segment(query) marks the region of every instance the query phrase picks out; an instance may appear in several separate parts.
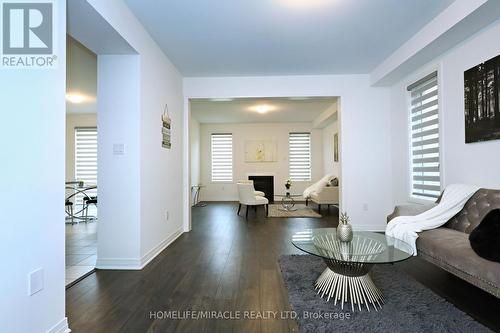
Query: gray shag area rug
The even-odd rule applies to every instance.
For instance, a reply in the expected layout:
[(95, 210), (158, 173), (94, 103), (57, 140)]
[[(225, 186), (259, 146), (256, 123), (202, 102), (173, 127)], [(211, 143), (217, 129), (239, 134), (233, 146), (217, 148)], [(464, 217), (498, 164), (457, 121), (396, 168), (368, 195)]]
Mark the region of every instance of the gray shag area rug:
[(335, 305), (332, 300), (328, 302), (317, 294), (313, 284), (326, 267), (322, 259), (311, 255), (288, 255), (280, 257), (279, 263), (292, 308), (297, 314), (297, 320), (301, 332), (420, 332), (424, 333), (437, 332), (471, 332), (478, 333), (491, 331), (421, 284), (404, 272), (393, 265), (375, 265), (370, 274), (374, 282), (384, 295), (385, 303), (380, 311), (359, 311), (351, 312), (350, 304), (342, 310), (339, 304)]
[(281, 204), (270, 204), (269, 206), (268, 217), (293, 218), (307, 217), (310, 218), (321, 218), (322, 216), (309, 207), (308, 207), (303, 204), (296, 204), (292, 210), (288, 211), (283, 208)]

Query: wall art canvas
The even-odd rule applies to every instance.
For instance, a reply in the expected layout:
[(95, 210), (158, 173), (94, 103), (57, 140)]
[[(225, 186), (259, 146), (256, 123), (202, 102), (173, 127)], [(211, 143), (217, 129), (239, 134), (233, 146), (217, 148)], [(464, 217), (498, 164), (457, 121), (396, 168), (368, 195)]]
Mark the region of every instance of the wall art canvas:
[(499, 55), (464, 72), (464, 94), (465, 116), (465, 142), (468, 143), (483, 141), (500, 139), (500, 55)]
[(338, 137), (338, 133), (335, 133), (334, 136), (334, 162), (339, 162), (339, 146)]
[(167, 149), (171, 149), (171, 120), (168, 115), (164, 114), (162, 116), (162, 147)]
[(273, 162), (277, 161), (277, 145), (275, 141), (260, 141), (254, 140), (256, 141), (245, 141), (245, 162)]

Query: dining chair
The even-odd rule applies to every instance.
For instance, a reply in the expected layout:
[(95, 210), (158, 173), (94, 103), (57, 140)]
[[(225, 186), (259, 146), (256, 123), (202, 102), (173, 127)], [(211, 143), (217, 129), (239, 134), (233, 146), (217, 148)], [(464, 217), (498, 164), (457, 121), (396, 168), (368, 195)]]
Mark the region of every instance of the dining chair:
[(65, 202), (65, 206), (66, 212), (71, 218), (71, 223), (72, 225), (76, 222), (74, 222), (73, 205), (73, 202), (69, 201), (71, 200), (66, 200)]
[(89, 197), (84, 197), (83, 199), (84, 203), (85, 219), (86, 224), (88, 221), (88, 209), (91, 204), (94, 204), (97, 208), (98, 199), (97, 201), (97, 196), (93, 196)]

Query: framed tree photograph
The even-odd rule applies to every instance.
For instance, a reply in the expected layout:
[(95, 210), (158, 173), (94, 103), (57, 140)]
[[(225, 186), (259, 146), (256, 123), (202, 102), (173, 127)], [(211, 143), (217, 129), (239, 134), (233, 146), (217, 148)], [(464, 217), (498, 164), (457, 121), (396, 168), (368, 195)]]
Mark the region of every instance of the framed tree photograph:
[(469, 143), (483, 141), (500, 139), (500, 55), (499, 55), (464, 72), (464, 95), (465, 117), (465, 142)]

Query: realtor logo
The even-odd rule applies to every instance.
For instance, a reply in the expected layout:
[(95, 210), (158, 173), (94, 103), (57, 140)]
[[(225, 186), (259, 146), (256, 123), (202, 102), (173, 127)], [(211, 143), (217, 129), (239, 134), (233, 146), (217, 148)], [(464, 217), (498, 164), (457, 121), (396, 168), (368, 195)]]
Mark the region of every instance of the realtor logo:
[(2, 67), (29, 67), (34, 68), (49, 67), (54, 67), (54, 63), (57, 57), (54, 54), (54, 35), (53, 5), (52, 1), (32, 2), (29, 3), (10, 0), (1, 1), (2, 33), (2, 59), (1, 63)]

